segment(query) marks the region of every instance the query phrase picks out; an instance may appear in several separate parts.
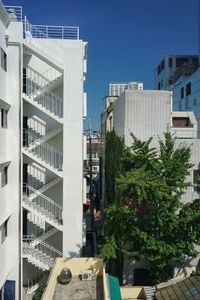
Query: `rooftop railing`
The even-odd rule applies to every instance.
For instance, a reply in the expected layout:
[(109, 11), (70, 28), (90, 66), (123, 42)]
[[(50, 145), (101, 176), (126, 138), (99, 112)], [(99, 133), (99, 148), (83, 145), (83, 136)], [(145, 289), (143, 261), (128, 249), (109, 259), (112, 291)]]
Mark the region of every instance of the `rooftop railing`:
[(67, 39), (78, 40), (79, 38), (79, 27), (69, 26), (63, 26), (43, 25), (31, 25), (25, 15), (24, 20), (23, 20), (22, 7), (20, 6), (4, 6), (9, 16), (10, 20), (15, 21), (21, 22), (23, 21), (24, 23), (24, 32), (30, 32), (33, 38), (52, 39)]
[(69, 39), (78, 40), (79, 38), (79, 27), (67, 26), (61, 26), (41, 25), (33, 25), (30, 23), (29, 22), (27, 18), (25, 16), (24, 23), (24, 28), (25, 32), (30, 32), (33, 38), (60, 39)]
[(12, 21), (15, 20), (19, 22), (22, 22), (22, 7), (20, 6), (4, 6), (9, 16), (9, 17)]

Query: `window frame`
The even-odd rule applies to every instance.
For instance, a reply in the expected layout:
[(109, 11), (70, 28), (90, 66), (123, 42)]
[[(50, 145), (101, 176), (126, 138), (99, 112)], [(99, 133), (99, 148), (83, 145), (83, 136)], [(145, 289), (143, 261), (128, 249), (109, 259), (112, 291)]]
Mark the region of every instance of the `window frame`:
[(6, 239), (8, 235), (8, 219), (6, 219), (2, 225), (1, 228), (2, 226), (1, 231), (1, 244), (3, 244)]
[(7, 71), (7, 55), (5, 51), (4, 52), (3, 48), (1, 48), (1, 52), (0, 56), (1, 60), (1, 67), (6, 73)]
[(1, 108), (1, 128), (8, 128), (7, 124), (8, 122), (7, 123), (7, 119), (8, 115), (7, 117), (8, 111), (8, 110), (4, 108)]
[(1, 168), (1, 187), (3, 187), (7, 185), (8, 183), (8, 165)]
[(186, 96), (187, 96), (191, 95), (192, 91), (192, 87), (191, 82), (188, 82), (186, 85)]

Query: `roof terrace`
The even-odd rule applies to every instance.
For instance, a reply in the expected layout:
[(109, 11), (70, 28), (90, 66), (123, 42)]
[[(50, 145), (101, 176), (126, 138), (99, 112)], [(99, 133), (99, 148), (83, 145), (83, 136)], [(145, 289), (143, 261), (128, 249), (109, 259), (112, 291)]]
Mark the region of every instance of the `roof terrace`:
[(28, 20), (26, 16), (23, 17), (23, 13), (22, 8), (21, 6), (4, 6), (5, 9), (9, 17), (10, 21), (23, 22), (24, 26), (24, 35), (26, 35), (26, 32), (29, 32), (33, 38), (52, 39), (64, 39), (79, 40), (79, 27), (71, 26), (65, 26), (43, 25), (32, 25)]

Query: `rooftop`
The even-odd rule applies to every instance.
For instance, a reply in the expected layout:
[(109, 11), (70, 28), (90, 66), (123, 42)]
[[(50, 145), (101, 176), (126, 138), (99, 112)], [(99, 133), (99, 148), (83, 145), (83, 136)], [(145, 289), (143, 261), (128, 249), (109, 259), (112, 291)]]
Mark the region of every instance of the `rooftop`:
[[(27, 32), (31, 34), (32, 38), (53, 39), (66, 39), (79, 40), (79, 27), (73, 26), (66, 26), (44, 25), (32, 25), (28, 20), (26, 16), (23, 16), (23, 11), (21, 6), (4, 6), (4, 9), (8, 16), (11, 22), (12, 21), (19, 22), (23, 22), (24, 28), (24, 35), (26, 38)], [(1, 0), (0, 1), (1, 6), (3, 6)]]

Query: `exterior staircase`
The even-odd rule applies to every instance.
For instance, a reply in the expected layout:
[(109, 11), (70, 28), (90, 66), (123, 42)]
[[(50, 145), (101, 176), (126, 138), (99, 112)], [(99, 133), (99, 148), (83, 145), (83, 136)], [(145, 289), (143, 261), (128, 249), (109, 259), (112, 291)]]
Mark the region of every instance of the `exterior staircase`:
[(52, 268), (55, 258), (63, 256), (62, 255), (62, 253), (53, 247), (39, 240), (38, 241), (37, 245), (33, 246), (31, 243), (33, 242), (34, 238), (35, 237), (29, 236), (23, 236), (23, 258), (27, 258), (28, 262), (34, 265), (44, 271), (45, 270), (49, 270)]
[[(62, 230), (62, 207), (50, 198), (46, 196), (43, 194), (38, 194), (38, 191), (24, 183), (23, 188), (23, 200), (22, 198), (23, 207), (48, 223), (59, 230)], [(35, 194), (35, 195), (32, 199), (30, 196), (31, 194)]]
[(29, 150), (31, 150), (36, 147), (40, 145), (45, 142), (46, 142), (57, 135), (63, 131), (63, 130), (62, 126), (57, 126), (57, 127), (49, 131), (43, 136), (36, 139), (33, 143), (29, 145)]
[(23, 144), (24, 146), (22, 151), (25, 154), (46, 168), (53, 172), (59, 176), (63, 176), (62, 172), (63, 156), (61, 152), (49, 144), (45, 142), (33, 148), (33, 147), (29, 148), (29, 145), (32, 145), (37, 139), (38, 141), (38, 136), (25, 129), (24, 129), (23, 133), (23, 137), (24, 139)]
[(34, 247), (41, 241), (43, 242), (44, 241), (55, 234), (56, 233), (58, 232), (58, 229), (53, 227), (51, 228), (49, 228), (45, 231), (40, 234), (41, 235), (35, 236), (35, 239), (30, 243), (32, 247)]
[(48, 115), (60, 123), (62, 123), (63, 113), (63, 99), (51, 91), (58, 85), (59, 81), (61, 83), (63, 78), (62, 74), (54, 69), (50, 69), (42, 74), (30, 67), (26, 67), (26, 74), (24, 74), (23, 96), (24, 100), (25, 100), (44, 112), (44, 113)]

